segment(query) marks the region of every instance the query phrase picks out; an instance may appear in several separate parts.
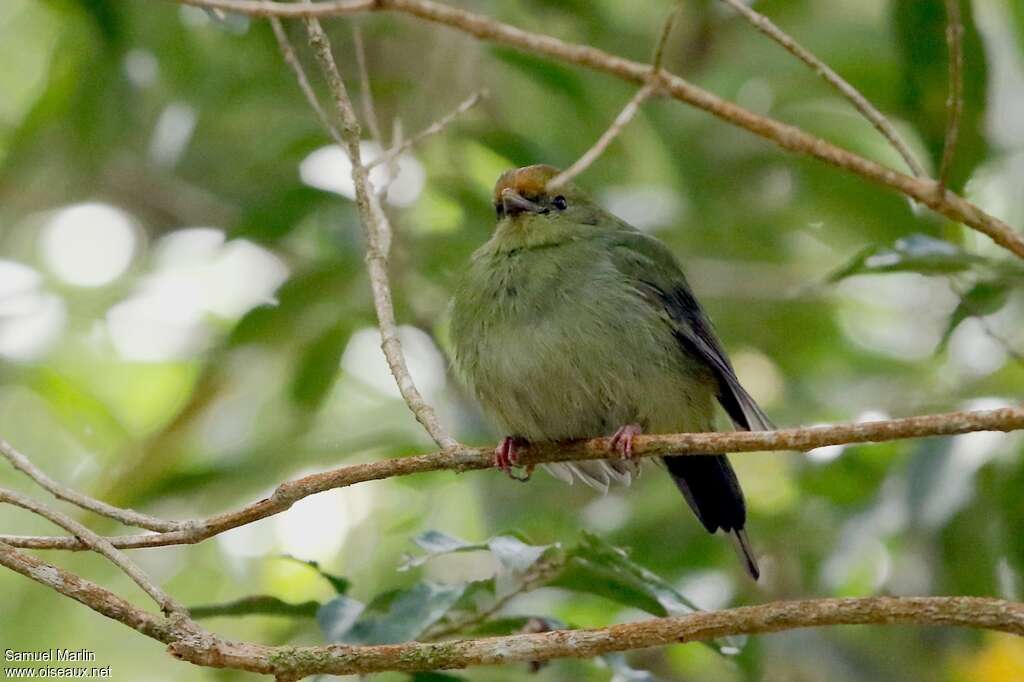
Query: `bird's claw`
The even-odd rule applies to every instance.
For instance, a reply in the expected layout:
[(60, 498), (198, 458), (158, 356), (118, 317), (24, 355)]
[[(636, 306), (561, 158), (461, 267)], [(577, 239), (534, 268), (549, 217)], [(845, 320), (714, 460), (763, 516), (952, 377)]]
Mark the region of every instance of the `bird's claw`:
[(532, 474), (533, 470), (533, 464), (527, 466), (525, 475), (520, 476), (514, 473), (512, 469), (519, 466), (519, 461), (518, 448), (529, 444), (524, 439), (512, 436), (504, 437), (496, 448), (494, 453), (493, 462), (494, 466), (504, 472), (508, 477), (521, 482), (528, 481)]
[(631, 460), (635, 458), (633, 451), (633, 440), (635, 436), (642, 434), (642, 428), (637, 424), (627, 424), (616, 430), (611, 439), (609, 444), (611, 450), (615, 452), (621, 459)]

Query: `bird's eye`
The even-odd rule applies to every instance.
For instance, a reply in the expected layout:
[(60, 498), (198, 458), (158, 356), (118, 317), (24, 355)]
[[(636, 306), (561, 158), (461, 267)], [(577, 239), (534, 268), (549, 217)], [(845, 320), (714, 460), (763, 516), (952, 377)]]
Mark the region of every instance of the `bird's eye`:
[(567, 207), (567, 202), (564, 196), (560, 195), (554, 198), (552, 202), (553, 206), (557, 209), (561, 211), (565, 210)]
[(496, 215), (499, 220), (503, 218), (505, 213), (505, 209), (502, 202), (496, 202), (494, 206), (495, 206)]

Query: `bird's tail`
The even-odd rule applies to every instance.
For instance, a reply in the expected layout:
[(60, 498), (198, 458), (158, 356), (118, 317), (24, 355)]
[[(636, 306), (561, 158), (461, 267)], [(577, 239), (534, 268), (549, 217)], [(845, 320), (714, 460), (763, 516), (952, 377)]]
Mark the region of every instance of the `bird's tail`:
[(745, 532), (746, 512), (744, 497), (737, 478), (726, 456), (722, 455), (686, 455), (682, 456), (668, 456), (664, 458), (666, 468), (689, 505), (708, 532), (713, 533), (720, 528), (729, 535), (744, 566), (754, 580), (759, 578), (759, 568)]

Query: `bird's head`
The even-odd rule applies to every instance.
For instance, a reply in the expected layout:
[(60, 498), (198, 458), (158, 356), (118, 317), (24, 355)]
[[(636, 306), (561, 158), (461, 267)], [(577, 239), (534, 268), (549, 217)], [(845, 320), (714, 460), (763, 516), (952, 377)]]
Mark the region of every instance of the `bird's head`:
[(495, 186), (493, 200), (498, 222), (510, 221), (522, 227), (541, 227), (546, 224), (563, 223), (593, 224), (596, 207), (590, 199), (571, 182), (549, 189), (548, 184), (561, 171), (549, 165), (533, 165), (507, 171), (500, 176)]

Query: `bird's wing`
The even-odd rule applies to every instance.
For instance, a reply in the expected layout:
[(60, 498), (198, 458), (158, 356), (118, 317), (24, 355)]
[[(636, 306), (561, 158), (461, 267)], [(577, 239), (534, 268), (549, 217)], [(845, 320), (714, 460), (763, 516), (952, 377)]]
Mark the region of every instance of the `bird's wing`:
[(740, 383), (715, 333), (711, 323), (694, 296), (676, 259), (664, 245), (654, 238), (633, 230), (615, 232), (610, 244), (613, 262), (620, 272), (632, 280), (649, 301), (664, 313), (681, 348), (692, 356), (701, 360), (712, 372), (718, 384), (717, 398), (737, 427), (746, 430), (770, 430), (774, 428), (767, 416)]

